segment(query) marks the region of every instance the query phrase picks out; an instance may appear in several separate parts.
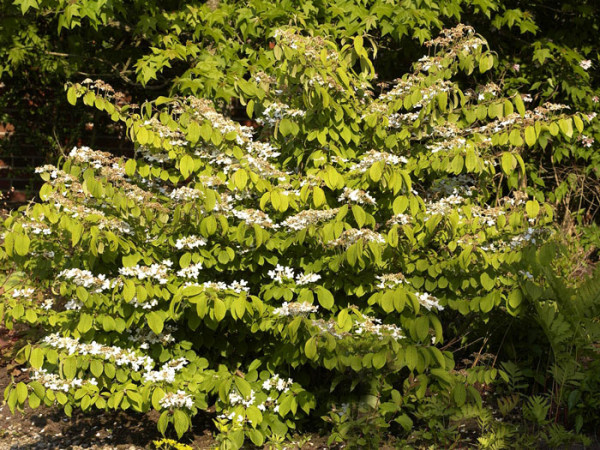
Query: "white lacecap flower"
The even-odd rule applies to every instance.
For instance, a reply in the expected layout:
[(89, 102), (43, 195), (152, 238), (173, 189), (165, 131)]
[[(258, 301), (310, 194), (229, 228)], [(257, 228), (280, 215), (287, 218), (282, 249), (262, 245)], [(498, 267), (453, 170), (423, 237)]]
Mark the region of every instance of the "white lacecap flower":
[(185, 268), (180, 269), (177, 273), (179, 277), (196, 279), (199, 275), (202, 268), (202, 264), (201, 263), (197, 263), (189, 266)]
[(281, 316), (290, 316), (307, 315), (310, 313), (316, 312), (318, 309), (318, 305), (312, 305), (307, 302), (284, 302), (282, 306), (273, 310), (273, 314)]
[(180, 250), (184, 248), (193, 249), (202, 246), (206, 246), (206, 241), (204, 238), (193, 235), (181, 238), (176, 241), (175, 247)]
[(278, 265), (274, 269), (269, 271), (268, 275), (273, 281), (277, 283), (281, 283), (285, 281), (290, 281), (294, 279), (294, 270), (290, 267)]
[(175, 393), (169, 392), (159, 401), (160, 406), (165, 409), (178, 408), (184, 408), (191, 409), (193, 406), (193, 398), (188, 394), (185, 391), (179, 390)]

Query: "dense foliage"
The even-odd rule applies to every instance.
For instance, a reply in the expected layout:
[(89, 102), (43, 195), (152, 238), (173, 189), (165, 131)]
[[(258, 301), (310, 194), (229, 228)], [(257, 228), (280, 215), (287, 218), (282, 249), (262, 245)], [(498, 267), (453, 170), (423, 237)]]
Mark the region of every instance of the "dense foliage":
[[(460, 25), (425, 43), (430, 52), (393, 84), (375, 87), (376, 75), (364, 38), (358, 36), (341, 46), (335, 40), (306, 34), (294, 27), (279, 27), (265, 37), (274, 44), (261, 52), (262, 63), (230, 76), (231, 96), (241, 99), (252, 122), (244, 126), (227, 116), (225, 104), (196, 96), (161, 96), (136, 106), (105, 82), (88, 79), (67, 86), (67, 101), (87, 105), (124, 124), (137, 152), (132, 160), (83, 147), (75, 148), (58, 166), (47, 165), (37, 169), (45, 181), (39, 202), (22, 208), (5, 221), (3, 257), (13, 262), (27, 282), (6, 297), (4, 314), (8, 327), (19, 321), (37, 326), (40, 340), (24, 347), (19, 358), (31, 366), (31, 382), (9, 386), (4, 396), (12, 410), (59, 402), (69, 415), (73, 408), (160, 410), (159, 429), (183, 435), (198, 412), (216, 410), (215, 424), (223, 447), (282, 442), (291, 432), (327, 428), (331, 441), (378, 447), (378, 440), (397, 438), (399, 443), (447, 445), (461, 436), (463, 424), (477, 416), (490, 417), (482, 386), (518, 383), (515, 366), (507, 361), (502, 370), (481, 354), (467, 364), (454, 358), (479, 337), (495, 345), (506, 338), (505, 325), (538, 313), (542, 325), (553, 300), (537, 311), (528, 305), (541, 299), (524, 279), (540, 280), (522, 249), (552, 236), (553, 207), (528, 195), (529, 177), (524, 155), (546, 147), (572, 146), (594, 123), (594, 116), (571, 111), (564, 105), (549, 102), (527, 110), (528, 95), (473, 81), (491, 70), (496, 61), (485, 40), (470, 27)], [(483, 422), (480, 443), (484, 446), (519, 434), (494, 424), (492, 419)], [(569, 396), (568, 421), (577, 420), (579, 430), (590, 417), (580, 413), (598, 405), (580, 406), (585, 390)], [(523, 409), (531, 423), (542, 425), (549, 410), (544, 399), (533, 397)], [(569, 433), (558, 427), (552, 437), (565, 440)], [(558, 356), (555, 335), (546, 335)], [(591, 342), (577, 344), (590, 352)]]
[[(163, 94), (190, 94), (214, 100), (244, 99), (245, 94), (235, 89), (236, 80), (268, 64), (272, 33), (277, 27), (293, 25), (304, 29), (309, 34), (334, 39), (338, 45), (345, 45), (358, 35), (363, 36), (381, 81), (390, 81), (402, 75), (420, 55), (419, 46), (445, 25), (453, 26), (460, 21), (472, 25), (492, 43), (498, 57), (491, 71), (506, 95), (515, 89), (530, 94), (536, 106), (548, 101), (567, 104), (583, 112), (598, 108), (599, 80), (596, 69), (599, 4), (594, 0), (583, 0), (534, 2), (519, 0), (407, 0), (391, 3), (382, 0), (321, 2), (283, 0), (272, 2), (257, 0), (243, 2), (211, 0), (207, 2), (147, 1), (143, 2), (39, 0), (3, 0), (0, 5), (0, 77), (6, 87), (0, 91), (1, 120), (11, 122), (27, 132), (0, 142), (5, 152), (16, 152), (25, 140), (38, 145), (49, 161), (83, 137), (87, 145), (95, 145), (103, 134), (118, 135), (121, 130), (105, 126), (98, 120), (101, 116), (78, 111), (71, 116), (63, 113), (68, 110), (61, 92), (65, 80), (78, 81), (85, 77), (100, 78), (140, 101)], [(569, 225), (575, 218), (582, 223), (593, 223), (600, 201), (597, 156), (593, 149), (600, 130), (592, 127), (578, 145), (544, 146), (526, 154), (525, 163), (531, 180), (528, 193), (559, 206), (559, 214)], [(49, 116), (65, 119), (51, 123), (43, 119)], [(91, 122), (96, 124), (93, 132), (84, 131)], [(471, 81), (485, 84), (485, 79), (473, 77)]]

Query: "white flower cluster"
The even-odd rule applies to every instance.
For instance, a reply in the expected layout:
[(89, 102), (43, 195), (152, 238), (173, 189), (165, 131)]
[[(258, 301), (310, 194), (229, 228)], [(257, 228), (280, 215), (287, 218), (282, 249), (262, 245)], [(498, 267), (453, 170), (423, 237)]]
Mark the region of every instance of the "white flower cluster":
[(138, 265), (131, 267), (123, 267), (119, 269), (119, 273), (124, 276), (136, 277), (140, 280), (152, 278), (159, 282), (161, 284), (165, 284), (168, 282), (169, 270), (173, 263), (169, 260), (164, 260), (160, 263), (155, 263), (150, 266), (142, 266)]
[(428, 56), (422, 56), (415, 65), (415, 69), (418, 71), (423, 71), (427, 72), (433, 67), (439, 70), (443, 68), (443, 66), (439, 60), (435, 58)]
[(274, 282), (282, 284), (285, 281), (294, 281), (298, 285), (304, 285), (316, 282), (322, 277), (318, 274), (310, 273), (297, 274), (297, 276), (294, 271), (295, 270), (290, 267), (278, 265), (274, 269), (269, 271), (268, 275)]
[(284, 302), (282, 306), (277, 308), (273, 310), (273, 314), (281, 316), (292, 316), (307, 315), (310, 313), (317, 312), (319, 306), (315, 305), (312, 305), (307, 302)]
[(426, 147), (433, 154), (443, 151), (446, 152), (462, 152), (467, 144), (466, 139), (460, 137), (456, 137), (452, 139), (447, 139), (442, 141), (438, 141), (431, 144), (427, 144)]
[(66, 269), (60, 272), (56, 277), (72, 281), (75, 285), (84, 287), (84, 288), (88, 289), (92, 288), (94, 293), (100, 293), (120, 285), (120, 280), (115, 280), (107, 279), (105, 275), (101, 274), (97, 276), (93, 275), (90, 271), (76, 268)]
[(193, 400), (191, 396), (184, 391), (179, 390), (175, 393), (166, 393), (164, 397), (159, 401), (160, 406), (165, 409), (178, 408), (184, 408), (191, 409), (193, 406)]
[(504, 211), (498, 208), (490, 208), (484, 209), (474, 205), (471, 211), (473, 217), (480, 219), (480, 222), (488, 227), (492, 227), (496, 225), (497, 221), (497, 217), (501, 215), (505, 215)]
[(49, 173), (49, 174), (52, 179), (56, 179), (62, 171), (61, 171), (54, 166), (52, 165), (46, 165), (42, 166), (39, 166), (35, 168), (35, 173), (38, 174), (45, 173)]
[(230, 405), (234, 406), (240, 404), (247, 408), (253, 405), (256, 399), (254, 390), (251, 390), (248, 399), (246, 399), (236, 390), (232, 390), (229, 394), (228, 398)]
[(298, 117), (304, 117), (307, 112), (297, 109), (292, 109), (289, 105), (279, 102), (274, 102), (269, 105), (263, 112), (262, 117), (257, 118), (257, 123), (264, 125), (273, 126), (279, 121), (285, 117), (289, 117), (293, 118)]
[(408, 113), (404, 113), (402, 114), (398, 113), (394, 113), (387, 116), (388, 120), (388, 124), (389, 128), (393, 128), (396, 129), (411, 125), (419, 118), (420, 114), (419, 112), (410, 112)]
[(370, 194), (368, 191), (357, 189), (352, 189), (345, 187), (343, 192), (338, 198), (338, 202), (351, 202), (359, 204), (365, 204), (374, 205), (376, 202), (374, 198)]
[[(245, 420), (243, 415), (239, 414), (238, 414), (234, 411), (233, 411), (228, 414), (221, 414), (217, 416), (219, 419), (231, 421), (235, 421), (236, 425), (241, 425), (244, 421)], [(266, 409), (263, 404), (258, 407), (262, 410)]]
[(185, 248), (192, 249), (202, 246), (205, 246), (207, 242), (204, 238), (195, 235), (191, 235), (178, 239), (176, 242), (175, 247), (180, 250)]
[(75, 145), (68, 156), (76, 162), (79, 163), (86, 163), (96, 169), (100, 169), (106, 166), (111, 166), (113, 170), (118, 171), (121, 175), (125, 174), (124, 168), (118, 166), (114, 167), (114, 158), (109, 153), (92, 150), (92, 149), (86, 146), (76, 147)]
[(188, 282), (189, 283), (185, 283), (184, 287), (196, 286), (205, 289), (212, 289), (218, 291), (225, 291), (229, 290), (239, 294), (239, 293), (244, 292), (248, 293), (249, 289), (247, 281), (241, 280), (232, 282), (228, 285), (227, 283), (221, 281), (215, 282), (205, 282), (201, 284)]
[(521, 270), (520, 269), (519, 274), (530, 280), (533, 280), (534, 278), (533, 274), (532, 274), (528, 271)]
[(312, 320), (311, 324), (319, 329), (320, 334), (328, 334), (336, 338), (336, 339), (340, 339), (351, 334), (338, 332), (337, 326), (337, 322), (333, 320), (326, 321), (322, 319), (318, 319), (316, 320)]
[(53, 299), (45, 299), (40, 306), (41, 306), (41, 308), (48, 311), (49, 310), (53, 307), (54, 301)]
[(412, 219), (410, 215), (402, 213), (400, 213), (393, 216), (387, 222), (387, 226), (395, 224), (404, 225), (411, 223)]
[(280, 226), (273, 222), (271, 218), (265, 213), (263, 211), (252, 209), (238, 210), (234, 209), (230, 211), (235, 217), (243, 221), (248, 225), (252, 225), (256, 224), (262, 227), (269, 228), (277, 228)]
[(154, 298), (145, 300), (146, 301), (141, 302), (136, 298), (138, 297), (134, 297), (130, 302), (130, 304), (136, 308), (141, 308), (147, 310), (149, 310), (158, 305), (158, 300)]
[(134, 350), (130, 349), (125, 349), (115, 346), (105, 346), (94, 341), (86, 344), (80, 342), (76, 339), (68, 337), (63, 337), (57, 334), (52, 334), (45, 337), (43, 341), (45, 344), (57, 349), (66, 350), (70, 355), (74, 354), (98, 356), (102, 357), (106, 360), (110, 359), (114, 359), (115, 363), (120, 366), (126, 365), (131, 367), (135, 371), (139, 371), (142, 367), (147, 371), (152, 370), (154, 363), (152, 359), (148, 356), (140, 356), (136, 355)]
[(253, 141), (248, 144), (247, 149), (249, 153), (260, 158), (264, 159), (275, 158), (279, 156), (280, 154), (275, 147), (273, 147), (270, 143), (257, 141)]
[(289, 217), (282, 222), (281, 225), (291, 230), (299, 231), (306, 228), (311, 225), (334, 218), (339, 211), (339, 207), (335, 209), (323, 210), (305, 210), (293, 216)]
[(293, 384), (293, 380), (289, 377), (286, 381), (277, 374), (276, 374), (263, 382), (262, 387), (265, 391), (269, 391), (275, 389), (280, 392), (286, 392), (290, 389), (288, 388)]
[(375, 150), (371, 150), (365, 154), (359, 163), (353, 164), (350, 168), (351, 171), (358, 171), (362, 173), (366, 172), (372, 165), (380, 161), (384, 161), (386, 164), (393, 165), (405, 164), (408, 163), (407, 157), (394, 155), (386, 152), (380, 152)]
[(15, 289), (12, 294), (12, 297), (15, 298), (19, 297), (27, 299), (31, 299), (31, 297), (35, 294), (35, 290), (32, 288), (25, 288), (21, 289)]
[(160, 382), (173, 383), (175, 380), (176, 373), (184, 368), (189, 362), (184, 358), (180, 358), (173, 360), (166, 363), (158, 370), (152, 371), (147, 371), (143, 376), (144, 381), (148, 383), (156, 383)]
[(189, 142), (184, 139), (184, 135), (181, 131), (177, 130), (171, 130), (169, 126), (165, 125), (157, 118), (154, 117), (145, 121), (144, 125), (149, 127), (162, 138), (169, 140), (170, 145), (175, 146), (185, 146)]
[(172, 191), (169, 195), (170, 198), (176, 201), (191, 201), (202, 198), (203, 196), (202, 192), (196, 189), (191, 188), (184, 186), (179, 188)]
[(72, 299), (67, 302), (66, 302), (64, 306), (66, 310), (79, 310), (83, 307), (83, 303), (82, 303), (77, 299)]
[(331, 319), (327, 321), (320, 319), (311, 321), (312, 325), (318, 328), (321, 334), (327, 334), (337, 339), (341, 339), (345, 337), (349, 337), (358, 338), (367, 335), (377, 336), (381, 340), (385, 336), (389, 336), (395, 339), (401, 339), (405, 337), (401, 329), (395, 325), (391, 324), (382, 324), (382, 320), (369, 316), (363, 316), (363, 321), (353, 323), (352, 328), (347, 332), (341, 331), (337, 326), (337, 322)]
[(442, 310), (443, 308), (439, 303), (438, 299), (428, 293), (415, 293), (417, 299), (421, 306), (425, 307), (428, 311), (434, 308), (438, 310)]
[(460, 175), (459, 176), (447, 178), (438, 179), (434, 182), (429, 190), (429, 192), (446, 196), (453, 195), (457, 195), (469, 197), (473, 195), (475, 189), (474, 186), (475, 181), (471, 175)]
[(43, 223), (33, 221), (31, 222), (23, 222), (22, 224), (23, 228), (29, 230), (34, 234), (41, 235), (39, 234), (48, 235), (52, 234), (52, 229), (47, 225)]
[(177, 276), (185, 278), (189, 278), (194, 279), (198, 278), (199, 275), (202, 268), (202, 264), (201, 263), (197, 263), (189, 266), (185, 268), (180, 269), (177, 273)]
[(48, 389), (55, 391), (69, 392), (73, 388), (81, 387), (86, 383), (97, 385), (97, 381), (93, 379), (84, 380), (79, 378), (68, 379), (61, 379), (57, 374), (48, 373), (46, 369), (34, 370), (31, 377), (31, 379), (39, 382)]
[(360, 336), (367, 334), (373, 335), (383, 339), (384, 336), (389, 336), (395, 339), (403, 339), (405, 337), (401, 329), (395, 325), (391, 324), (382, 324), (382, 320), (369, 316), (364, 316), (365, 321), (354, 324), (354, 333)]
[(587, 71), (590, 67), (591, 69), (592, 64), (591, 60), (583, 60), (581, 61), (580, 61), (579, 65), (582, 69)]
[(543, 230), (529, 227), (524, 233), (513, 237), (510, 242), (511, 248), (516, 248), (529, 243), (536, 244), (537, 240), (536, 236), (544, 232)]
[(589, 137), (584, 135), (582, 135), (578, 137), (578, 139), (582, 144), (584, 147), (588, 148), (592, 147), (595, 141), (593, 137)]
[(376, 278), (379, 282), (376, 286), (377, 289), (392, 289), (401, 284), (406, 283), (404, 275), (400, 273), (390, 273), (388, 274), (377, 275)]
[(171, 343), (175, 342), (175, 339), (171, 333), (177, 331), (176, 327), (170, 324), (165, 324), (163, 332), (157, 335), (153, 331), (144, 329), (136, 328), (135, 333), (129, 336), (128, 340), (133, 342), (140, 343), (139, 348), (143, 350), (149, 349), (150, 344), (160, 344), (164, 346)]
[(153, 152), (151, 149), (141, 146), (136, 149), (136, 158), (141, 158), (151, 163), (162, 163), (169, 162), (170, 160), (168, 153), (164, 152)]
[(274, 282), (279, 283), (283, 283), (284, 281), (288, 281), (293, 280), (295, 275), (293, 269), (290, 267), (278, 265), (274, 269), (269, 271), (268, 275)]
[(462, 204), (465, 200), (462, 196), (453, 194), (449, 196), (441, 198), (441, 199), (435, 202), (426, 202), (426, 215), (431, 216), (437, 214), (446, 215), (452, 212), (455, 206)]
[(296, 284), (299, 285), (304, 285), (316, 282), (322, 278), (319, 274), (311, 273), (305, 273), (303, 274), (298, 274), (296, 277)]
[(382, 235), (367, 228), (357, 229), (353, 229), (345, 230), (339, 238), (335, 240), (330, 242), (329, 245), (334, 246), (340, 246), (345, 248), (349, 247), (358, 241), (363, 240), (367, 242), (374, 242), (380, 244), (384, 244), (386, 243), (385, 239)]

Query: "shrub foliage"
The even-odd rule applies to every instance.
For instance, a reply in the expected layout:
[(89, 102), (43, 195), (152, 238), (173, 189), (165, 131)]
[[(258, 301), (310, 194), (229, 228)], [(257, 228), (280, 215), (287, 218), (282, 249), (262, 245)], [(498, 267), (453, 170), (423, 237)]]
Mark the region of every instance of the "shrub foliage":
[(553, 208), (527, 196), (527, 170), (521, 154), (549, 143), (573, 142), (592, 118), (549, 103), (530, 109), (518, 91), (506, 96), (494, 82), (463, 91), (456, 78), (483, 77), (494, 66), (494, 55), (471, 27), (460, 25), (425, 43), (430, 53), (413, 64), (413, 70), (389, 85), (376, 85), (374, 68), (360, 36), (341, 47), (326, 38), (304, 35), (294, 28), (279, 28), (273, 33), (274, 47), (264, 52), (262, 68), (232, 83), (253, 120), (244, 126), (228, 117), (225, 105), (196, 97), (160, 97), (140, 105), (126, 104), (124, 96), (100, 80), (68, 85), (67, 98), (73, 105), (80, 101), (125, 124), (136, 149), (136, 158), (125, 160), (84, 147), (75, 149), (58, 165), (38, 168), (44, 181), (39, 202), (21, 208), (5, 221), (3, 256), (18, 266), (28, 283), (10, 293), (5, 302), (6, 324), (23, 322), (38, 326), (40, 340), (23, 348), (21, 358), (31, 366), (31, 381), (8, 386), (5, 397), (12, 410), (58, 402), (69, 415), (74, 408), (160, 411), (159, 429), (183, 435), (198, 412), (216, 409), (215, 421), (223, 446), (239, 448), (246, 440), (258, 445), (279, 439), (322, 416), (331, 425), (331, 442), (356, 438), (358, 443), (372, 445), (384, 429), (404, 437), (424, 415), (420, 405), (437, 400), (458, 409), (482, 403), (475, 383), (488, 383), (506, 372), (474, 364), (470, 370), (457, 370), (450, 346), (495, 317), (517, 316), (524, 306), (518, 270), (523, 246), (548, 236)]

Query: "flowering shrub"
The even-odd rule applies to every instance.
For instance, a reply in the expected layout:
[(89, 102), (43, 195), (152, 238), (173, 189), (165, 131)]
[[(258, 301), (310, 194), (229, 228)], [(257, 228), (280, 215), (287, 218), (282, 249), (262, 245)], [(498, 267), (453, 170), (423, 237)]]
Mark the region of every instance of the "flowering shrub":
[(520, 93), (504, 99), (494, 82), (465, 93), (452, 78), (489, 70), (495, 61), (484, 40), (462, 24), (426, 44), (431, 53), (414, 64), (414, 70), (391, 85), (374, 87), (375, 74), (360, 37), (340, 49), (327, 39), (305, 36), (293, 29), (277, 29), (268, 68), (236, 83), (255, 122), (250, 127), (230, 120), (213, 102), (193, 97), (158, 98), (140, 105), (123, 105), (122, 95), (103, 82), (90, 80), (68, 86), (67, 97), (72, 104), (80, 99), (125, 124), (136, 147), (136, 159), (123, 160), (88, 148), (74, 148), (62, 164), (38, 169), (44, 181), (39, 202), (23, 208), (5, 221), (4, 254), (28, 275), (29, 286), (6, 295), (6, 323), (23, 322), (39, 325), (44, 337), (21, 352), (31, 369), (31, 381), (10, 386), (4, 395), (12, 409), (58, 402), (69, 415), (73, 408), (160, 410), (159, 430), (164, 433), (171, 423), (180, 437), (199, 410), (216, 409), (215, 422), (224, 445), (239, 448), (247, 438), (256, 445), (281, 437), (308, 421), (331, 412), (329, 422), (351, 410), (375, 412), (383, 429), (395, 422), (396, 432), (412, 429), (414, 405), (427, 396), (446, 396), (453, 405), (482, 401), (472, 382), (494, 379), (497, 369), (456, 372), (453, 354), (441, 345), (468, 316), (467, 327), (481, 324), (494, 313), (517, 313), (522, 304), (512, 263), (519, 261), (522, 246), (544, 239), (553, 209), (527, 197), (523, 152), (543, 141), (574, 140), (584, 129), (588, 116), (565, 113), (563, 105), (549, 104), (527, 111)]

